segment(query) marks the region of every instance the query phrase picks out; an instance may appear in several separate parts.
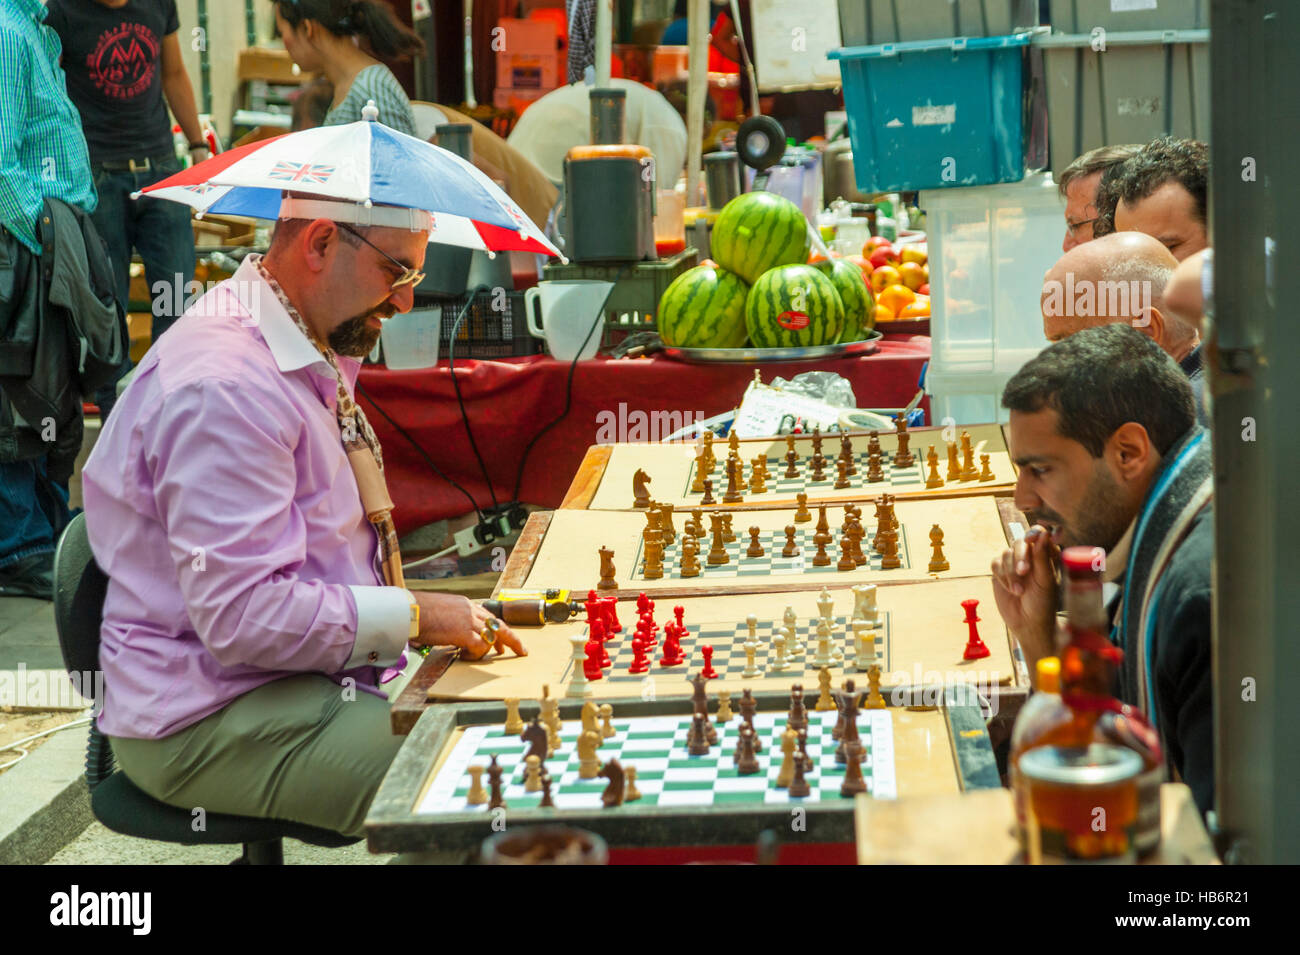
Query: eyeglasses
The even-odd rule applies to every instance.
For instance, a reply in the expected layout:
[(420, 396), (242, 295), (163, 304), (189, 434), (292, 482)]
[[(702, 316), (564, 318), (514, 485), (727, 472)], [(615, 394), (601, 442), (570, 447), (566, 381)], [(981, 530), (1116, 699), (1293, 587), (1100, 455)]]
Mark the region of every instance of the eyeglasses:
[(338, 227), (346, 231), (382, 255), (402, 270), (402, 274), (390, 285), (390, 291), (395, 292), (409, 285), (419, 284), (425, 277), (425, 273), (407, 266), (368, 240), (354, 229), (344, 223), (336, 223)]
[(1090, 219), (1073, 223), (1067, 222), (1067, 233), (1073, 238), (1078, 240), (1077, 230), (1085, 226), (1095, 223), (1101, 217), (1097, 216)]

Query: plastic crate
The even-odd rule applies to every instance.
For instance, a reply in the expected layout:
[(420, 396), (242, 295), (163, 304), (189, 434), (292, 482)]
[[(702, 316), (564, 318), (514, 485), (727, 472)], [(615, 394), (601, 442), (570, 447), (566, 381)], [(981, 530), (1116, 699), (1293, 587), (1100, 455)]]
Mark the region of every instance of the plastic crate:
[(698, 264), (699, 254), (695, 248), (689, 247), (672, 257), (660, 260), (623, 263), (550, 263), (543, 267), (544, 280), (569, 280), (584, 279), (614, 282), (615, 286), (608, 299), (602, 346), (607, 348), (617, 344), (630, 334), (656, 330), (655, 317), (662, 294), (677, 276)]
[(839, 60), (857, 185), (865, 193), (956, 187), (1019, 181), (1025, 174), (1023, 62), (1032, 33), (986, 38), (954, 38), (829, 50), (828, 57)]
[[(542, 352), (542, 342), (531, 335), (527, 327), (523, 292), (495, 289), (490, 292), (480, 292), (474, 299), (457, 330), (455, 341), (455, 358), (502, 358), (532, 355)], [(469, 294), (439, 300), (442, 310), (440, 334), (441, 355), (450, 358), (452, 329), (460, 312), (470, 298)]]
[(1162, 32), (1106, 33), (1103, 41), (1086, 34), (1038, 36), (1032, 44), (1043, 53), (1048, 117), (1050, 168), (1059, 171), (1084, 152), (1106, 144), (1145, 143), (1163, 134), (1209, 141), (1210, 129), (1209, 30), (1169, 31)]
[(932, 375), (968, 375), (1009, 374), (1047, 345), (1041, 321), (1040, 298), (1044, 273), (1059, 259), (1064, 232), (1063, 202), (1049, 174), (1036, 174), (1016, 183), (966, 189), (923, 191), (917, 200), (926, 217), (931, 299)]
[(1055, 32), (1090, 34), (1096, 27), (1108, 31), (1129, 31), (1209, 29), (1208, 0), (1049, 0), (1049, 22)]
[(926, 377), (925, 388), (930, 397), (930, 423), (938, 425), (949, 423), (960, 425), (995, 422), (1001, 424), (1009, 421), (1009, 411), (1001, 406), (1001, 394), (1012, 374), (1006, 373), (974, 374), (950, 374), (934, 371), (932, 366)]
[(985, 37), (1011, 34), (1016, 30), (1037, 25), (1037, 0), (839, 0), (839, 11), (842, 43), (847, 47), (932, 39), (939, 37)]

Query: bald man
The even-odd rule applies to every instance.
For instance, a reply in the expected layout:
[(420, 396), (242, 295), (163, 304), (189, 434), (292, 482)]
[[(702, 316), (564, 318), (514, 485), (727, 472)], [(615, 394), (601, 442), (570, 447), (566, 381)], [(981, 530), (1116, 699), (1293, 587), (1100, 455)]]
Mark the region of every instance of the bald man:
[(1116, 232), (1079, 245), (1063, 255), (1046, 275), (1040, 302), (1046, 339), (1055, 343), (1085, 328), (1123, 322), (1148, 336), (1181, 366), (1196, 393), (1198, 413), (1202, 407), (1203, 372), (1199, 333), (1195, 325), (1169, 310), (1163, 296), (1179, 262), (1157, 238), (1141, 232)]

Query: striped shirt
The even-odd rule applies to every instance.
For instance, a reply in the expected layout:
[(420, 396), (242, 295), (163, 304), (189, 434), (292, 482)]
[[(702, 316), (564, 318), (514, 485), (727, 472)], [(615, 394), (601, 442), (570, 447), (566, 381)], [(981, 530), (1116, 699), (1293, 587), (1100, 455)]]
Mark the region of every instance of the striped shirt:
[(45, 24), (46, 10), (40, 0), (6, 0), (0, 4), (0, 223), (37, 255), (41, 251), (35, 228), (45, 198), (57, 198), (93, 213), (97, 200), (79, 115), (67, 95), (64, 73), (59, 65), (61, 43), (54, 31)]
[(415, 136), (415, 122), (409, 99), (391, 71), (381, 63), (364, 68), (356, 75), (342, 103), (330, 110), (325, 117), (322, 125), (329, 126), (356, 122), (362, 120), (362, 111), (368, 100), (373, 100), (378, 110), (378, 121), (391, 128), (408, 135)]

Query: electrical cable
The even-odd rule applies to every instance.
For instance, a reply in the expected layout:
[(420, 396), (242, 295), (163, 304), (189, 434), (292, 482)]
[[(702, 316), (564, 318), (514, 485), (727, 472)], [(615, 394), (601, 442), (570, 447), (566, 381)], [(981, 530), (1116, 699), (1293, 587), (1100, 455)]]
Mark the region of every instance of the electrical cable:
[(602, 325), (608, 303), (624, 273), (631, 267), (631, 263), (622, 266), (616, 275), (591, 327), (579, 347), (575, 356), (570, 365), (566, 381), (564, 408), (560, 415), (536, 433), (526, 446), (522, 455), (511, 500), (518, 501), (521, 489), (526, 463), (533, 447), (542, 436), (566, 417), (571, 409), (572, 385), (575, 371), (582, 354), (596, 328)]
[(22, 745), (45, 736), (67, 729), (88, 724), (93, 717), (85, 717), (27, 736), (8, 744), (0, 744), (0, 752), (13, 751), (21, 754), (18, 758), (7, 763), (0, 764), (0, 771), (10, 768), (25, 759), (30, 753), (26, 750), (22, 749)]
[(409, 571), (415, 569), (458, 550), (459, 545), (455, 544), (438, 552), (402, 565), (403, 571)]
[[(456, 337), (461, 323), (480, 291), (491, 291), (487, 285), (478, 285), (470, 292), (467, 302), (461, 309), (452, 327), (449, 348), (449, 372), (458, 403), (464, 426), (471, 448), (478, 463), (492, 501), (493, 513), (499, 513), (501, 508), (495, 494), (493, 484), (473, 435), (454, 367)], [(479, 513), (480, 521), (483, 515)]]
[(459, 484), (453, 480), (439, 468), (416, 440), (388, 414), (363, 387), (358, 379), (356, 386), (357, 393), (365, 399), (416, 451), (436, 474), (466, 497), (481, 522), (484, 518), (483, 514), (473, 497)]

